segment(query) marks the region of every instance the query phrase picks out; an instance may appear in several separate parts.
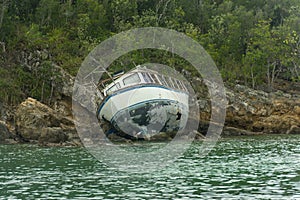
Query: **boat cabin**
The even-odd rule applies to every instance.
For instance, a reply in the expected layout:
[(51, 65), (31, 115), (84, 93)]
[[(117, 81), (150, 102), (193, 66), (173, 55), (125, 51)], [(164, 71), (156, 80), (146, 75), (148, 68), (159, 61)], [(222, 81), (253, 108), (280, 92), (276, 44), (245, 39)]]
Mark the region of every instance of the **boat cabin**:
[(115, 80), (106, 87), (104, 88), (103, 92), (104, 96), (110, 95), (114, 92), (125, 88), (130, 87), (137, 85), (143, 85), (147, 84), (158, 85), (164, 86), (169, 88), (185, 92), (188, 92), (186, 85), (182, 81), (172, 77), (168, 77), (151, 70), (147, 69), (136, 69), (125, 74)]

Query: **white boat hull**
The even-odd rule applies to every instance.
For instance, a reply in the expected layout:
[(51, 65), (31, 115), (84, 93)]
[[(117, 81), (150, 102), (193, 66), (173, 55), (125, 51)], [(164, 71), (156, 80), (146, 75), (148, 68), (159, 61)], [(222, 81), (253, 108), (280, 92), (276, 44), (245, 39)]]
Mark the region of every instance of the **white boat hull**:
[(141, 85), (133, 87), (126, 88), (115, 93), (109, 96), (103, 101), (98, 110), (98, 118), (101, 120), (109, 121), (115, 128), (127, 134), (135, 136), (138, 134), (142, 135), (146, 134), (151, 136), (160, 132), (168, 132), (181, 130), (185, 127), (188, 116), (188, 94), (184, 92), (173, 90), (162, 86), (154, 85)]

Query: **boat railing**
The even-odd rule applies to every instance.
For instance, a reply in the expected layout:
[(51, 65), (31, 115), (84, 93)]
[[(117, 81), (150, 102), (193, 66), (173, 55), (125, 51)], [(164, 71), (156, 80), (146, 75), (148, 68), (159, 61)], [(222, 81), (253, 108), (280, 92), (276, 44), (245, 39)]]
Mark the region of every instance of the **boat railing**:
[[(148, 84), (165, 86), (166, 87), (177, 90), (185, 92), (188, 92), (187, 85), (182, 80), (178, 80), (177, 78), (166, 76), (168, 75), (163, 75), (153, 71), (141, 70), (134, 70), (125, 74), (120, 74), (118, 78), (113, 80), (109, 79), (102, 80), (100, 84), (101, 88), (101, 92), (106, 96), (111, 94), (119, 90), (134, 86), (140, 85), (144, 85)], [(110, 81), (113, 81), (109, 84), (106, 84)]]

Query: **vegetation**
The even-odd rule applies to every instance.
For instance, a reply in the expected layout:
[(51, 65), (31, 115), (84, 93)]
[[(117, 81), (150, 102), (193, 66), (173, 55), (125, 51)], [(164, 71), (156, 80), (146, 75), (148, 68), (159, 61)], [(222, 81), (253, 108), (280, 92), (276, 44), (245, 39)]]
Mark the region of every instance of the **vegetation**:
[[(51, 68), (51, 62), (59, 65), (70, 73), (75, 75), (83, 59), (97, 44), (113, 35), (122, 31), (137, 27), (159, 26), (177, 30), (186, 34), (199, 42), (212, 56), (226, 81), (234, 83), (238, 81), (255, 88), (262, 85), (267, 85), (271, 90), (276, 79), (281, 78), (291, 81), (300, 81), (300, 17), (299, 13), (300, 5), (298, 0), (272, 0), (266, 1), (254, 0), (117, 0), (0, 0), (0, 100), (10, 104), (16, 104), (27, 96), (32, 96), (44, 102), (50, 100), (53, 92), (53, 78), (55, 72)], [(164, 59), (161, 52), (146, 51), (147, 57), (145, 52), (137, 51), (122, 57), (114, 63), (120, 69), (134, 64), (131, 58), (137, 63), (153, 60), (158, 62), (162, 60), (169, 65), (180, 65), (179, 68), (186, 67), (186, 63), (171, 55)], [(36, 67), (29, 66), (21, 58), (22, 52), (46, 51), (51, 55)]]

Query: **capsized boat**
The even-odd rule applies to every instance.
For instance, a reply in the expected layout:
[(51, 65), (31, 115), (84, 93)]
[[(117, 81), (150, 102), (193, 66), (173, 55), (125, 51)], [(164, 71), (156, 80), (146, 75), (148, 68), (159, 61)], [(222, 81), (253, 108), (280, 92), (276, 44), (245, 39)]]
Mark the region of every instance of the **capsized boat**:
[(162, 74), (159, 72), (144, 66), (137, 66), (136, 68), (126, 73), (119, 73), (118, 77), (113, 80), (110, 84), (106, 85), (102, 91), (104, 97), (97, 110), (97, 116), (100, 121), (108, 122), (117, 130), (132, 136), (141, 138), (150, 137), (161, 132), (171, 132), (183, 130), (187, 122), (189, 110), (188, 104), (189, 100), (188, 84), (183, 80), (176, 77)]

